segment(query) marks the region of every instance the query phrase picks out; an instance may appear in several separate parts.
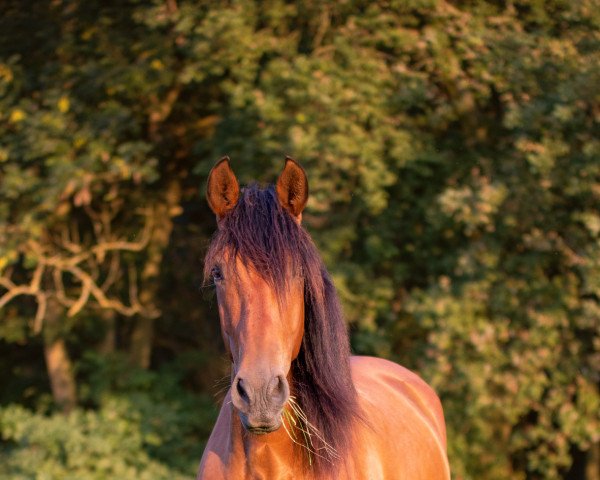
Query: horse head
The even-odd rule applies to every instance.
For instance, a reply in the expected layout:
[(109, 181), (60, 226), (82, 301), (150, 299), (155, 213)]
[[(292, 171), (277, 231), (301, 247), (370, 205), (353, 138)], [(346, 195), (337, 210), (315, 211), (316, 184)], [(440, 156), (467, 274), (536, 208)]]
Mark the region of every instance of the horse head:
[(226, 349), (232, 361), (231, 400), (239, 415), (242, 424), (247, 431), (258, 434), (276, 431), (281, 425), (282, 411), (290, 396), (290, 372), (292, 363), (299, 354), (304, 332), (304, 287), (301, 262), (288, 242), (298, 235), (299, 224), (308, 196), (307, 180), (303, 169), (289, 157), (275, 187), (264, 191), (254, 186), (241, 193), (236, 177), (230, 166), (228, 158), (223, 158), (210, 172), (207, 190), (207, 201), (217, 217), (218, 229), (206, 259), (205, 272), (212, 280), (216, 288), (222, 335)]

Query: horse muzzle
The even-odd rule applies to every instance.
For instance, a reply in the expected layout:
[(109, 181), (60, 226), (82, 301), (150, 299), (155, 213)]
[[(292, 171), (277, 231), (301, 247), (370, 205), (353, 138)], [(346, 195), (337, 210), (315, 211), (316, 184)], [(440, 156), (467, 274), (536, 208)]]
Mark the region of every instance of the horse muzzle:
[(281, 424), (281, 412), (289, 397), (289, 386), (285, 376), (281, 375), (248, 377), (238, 374), (234, 380), (231, 391), (232, 403), (239, 413), (242, 424), (248, 432), (256, 434), (264, 434), (272, 432), (280, 428)]

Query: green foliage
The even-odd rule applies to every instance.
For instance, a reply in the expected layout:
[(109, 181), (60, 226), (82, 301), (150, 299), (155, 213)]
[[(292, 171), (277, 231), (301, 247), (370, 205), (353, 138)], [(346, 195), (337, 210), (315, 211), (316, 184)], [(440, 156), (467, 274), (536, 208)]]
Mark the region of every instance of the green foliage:
[[(557, 478), (570, 469), (573, 450), (585, 451), (600, 440), (600, 214), (600, 130), (598, 122), (600, 71), (600, 4), (596, 1), (455, 1), (295, 2), (238, 0), (226, 3), (158, 0), (151, 2), (4, 2), (0, 9), (0, 249), (1, 298), (15, 286), (32, 287), (0, 307), (0, 351), (24, 363), (17, 368), (3, 359), (0, 371), (11, 391), (2, 395), (0, 459), (0, 474), (32, 479), (36, 472), (48, 472), (48, 478), (191, 477), (215, 413), (206, 396), (223, 373), (214, 300), (199, 295), (201, 258), (215, 221), (197, 193), (214, 161), (228, 153), (241, 180), (273, 181), (286, 153), (300, 160), (309, 174), (311, 194), (303, 221), (322, 251), (344, 302), (356, 352), (389, 357), (419, 371), (437, 390), (445, 407), (454, 479)], [(65, 339), (75, 367), (80, 407), (66, 419), (47, 411), (48, 385), (40, 380), (40, 329), (48, 328), (38, 306), (46, 300), (61, 304), (59, 336)], [(130, 370), (118, 355), (101, 361), (102, 339), (112, 332), (122, 355), (133, 348), (136, 327), (142, 319), (154, 318), (162, 311), (154, 326), (151, 371)], [(86, 292), (85, 273), (113, 303)], [(136, 248), (105, 250), (115, 240), (136, 243)]]
[(33, 412), (13, 403), (0, 409), (0, 437), (3, 443), (0, 449), (0, 477), (14, 479), (37, 478), (60, 479), (101, 479), (110, 478), (133, 479), (171, 479), (188, 478), (195, 469), (214, 420), (216, 411), (212, 398), (194, 395), (181, 387), (182, 369), (166, 365), (158, 373), (134, 369), (119, 357), (105, 359), (89, 354), (80, 367), (80, 373), (87, 378), (83, 394), (87, 409), (78, 409), (66, 417), (58, 412), (47, 416), (43, 411)]
[(2, 436), (6, 446), (0, 455), (2, 460), (0, 470), (3, 478), (18, 479), (42, 478), (53, 479), (76, 479), (133, 478), (154, 479), (190, 478), (154, 460), (145, 452), (145, 445), (156, 441), (157, 436), (143, 431), (139, 418), (131, 418), (128, 412), (137, 412), (137, 406), (127, 402), (109, 401), (100, 411), (75, 411), (66, 419), (58, 413), (50, 417), (32, 413), (16, 405), (3, 408), (1, 415)]

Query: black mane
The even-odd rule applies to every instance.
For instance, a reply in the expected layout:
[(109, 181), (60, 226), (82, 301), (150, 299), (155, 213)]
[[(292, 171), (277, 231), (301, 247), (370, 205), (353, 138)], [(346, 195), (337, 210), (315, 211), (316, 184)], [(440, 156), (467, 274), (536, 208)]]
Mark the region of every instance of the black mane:
[[(284, 298), (290, 279), (299, 274), (304, 280), (305, 319), (303, 343), (299, 354), (292, 364), (292, 393), (312, 424), (318, 428), (327, 443), (343, 458), (350, 447), (352, 424), (360, 416), (356, 393), (351, 379), (349, 339), (340, 304), (332, 281), (314, 244), (306, 231), (281, 207), (273, 186), (263, 189), (251, 184), (243, 190), (236, 206), (221, 221), (220, 228), (215, 234), (205, 259), (204, 271), (205, 279), (209, 278), (211, 269), (225, 249), (229, 249), (243, 261), (253, 266), (266, 281), (274, 288), (280, 298)], [(331, 472), (336, 465), (335, 458), (324, 458), (313, 455), (313, 465), (319, 472)], [(317, 438), (313, 437), (313, 445), (316, 450), (323, 446)]]

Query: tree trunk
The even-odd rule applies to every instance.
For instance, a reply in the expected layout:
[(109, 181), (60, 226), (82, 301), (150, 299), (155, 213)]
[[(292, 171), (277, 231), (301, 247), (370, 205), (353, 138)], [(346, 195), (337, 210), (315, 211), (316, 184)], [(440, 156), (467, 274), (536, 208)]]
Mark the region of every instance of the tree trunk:
[(98, 346), (98, 352), (102, 354), (111, 354), (115, 352), (116, 346), (116, 316), (114, 310), (102, 310), (100, 314), (105, 328), (104, 337)]
[(60, 331), (60, 323), (63, 310), (55, 300), (50, 300), (46, 312), (44, 330), (44, 353), (54, 401), (59, 408), (66, 414), (70, 413), (75, 407), (77, 403), (76, 384), (71, 360), (63, 337)]
[(148, 369), (150, 365), (154, 330), (154, 319), (147, 317), (137, 317), (131, 337), (130, 356), (131, 363), (144, 369)]
[[(172, 217), (179, 205), (181, 197), (181, 186), (178, 180), (172, 180), (167, 187), (164, 202), (155, 206), (152, 237), (148, 249), (148, 258), (141, 275), (139, 300), (142, 305), (150, 305), (155, 302), (158, 291), (160, 269), (164, 251), (168, 246), (173, 226)], [(138, 316), (131, 336), (130, 359), (133, 364), (145, 369), (149, 368), (150, 364), (154, 331), (154, 318)]]

